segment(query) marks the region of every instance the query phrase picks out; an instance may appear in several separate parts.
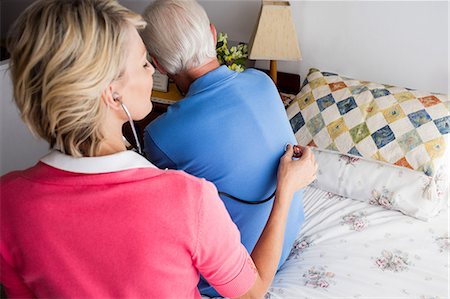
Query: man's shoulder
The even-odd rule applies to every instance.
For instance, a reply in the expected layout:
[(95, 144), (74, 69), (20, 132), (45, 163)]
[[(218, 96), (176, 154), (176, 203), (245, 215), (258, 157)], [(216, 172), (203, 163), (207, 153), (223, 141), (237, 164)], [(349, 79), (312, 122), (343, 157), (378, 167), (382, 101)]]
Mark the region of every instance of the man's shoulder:
[(271, 81), (270, 77), (264, 72), (260, 70), (253, 68), (249, 68), (245, 70), (241, 73), (243, 74), (253, 78), (263, 80), (267, 80)]
[(275, 91), (276, 87), (273, 82), (271, 78), (264, 72), (256, 69), (250, 68), (249, 68), (242, 72), (240, 78), (247, 84), (256, 88), (262, 92), (269, 91), (267, 90)]
[(166, 131), (173, 127), (179, 127), (183, 122), (184, 115), (188, 115), (184, 112), (184, 108), (177, 103), (175, 103), (168, 107), (166, 112), (159, 116), (145, 127), (145, 131), (154, 133), (160, 130)]

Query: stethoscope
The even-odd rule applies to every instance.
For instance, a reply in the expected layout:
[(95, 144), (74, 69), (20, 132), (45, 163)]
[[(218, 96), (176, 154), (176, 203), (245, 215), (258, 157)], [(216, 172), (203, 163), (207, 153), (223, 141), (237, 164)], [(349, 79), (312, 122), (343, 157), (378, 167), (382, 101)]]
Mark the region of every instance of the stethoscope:
[[(114, 101), (119, 101), (128, 118), (129, 123), (130, 123), (136, 144), (138, 153), (143, 156), (142, 148), (141, 147), (136, 131), (133, 120), (129, 111), (126, 106), (122, 101), (118, 93), (114, 92), (112, 96)], [(258, 204), (262, 204), (269, 201), (270, 200), (275, 196), (276, 190), (275, 188), (275, 191), (268, 197), (264, 199), (257, 201), (252, 201), (238, 198), (225, 192), (219, 191), (219, 195), (225, 196), (236, 201), (246, 204), (250, 204), (254, 205)]]
[(276, 188), (275, 191), (268, 197), (264, 199), (257, 201), (251, 201), (238, 198), (229, 194), (225, 192), (219, 191), (219, 195), (222, 195), (239, 202), (246, 204), (250, 204), (254, 205), (257, 204), (261, 204), (267, 202), (272, 199), (275, 195), (276, 191)]
[(122, 101), (121, 98), (117, 92), (115, 92), (112, 94), (114, 102), (115, 101), (119, 101), (128, 118), (129, 123), (130, 123), (133, 134), (136, 144), (138, 153), (143, 156), (142, 148), (141, 147), (134, 124), (133, 120), (129, 111), (126, 106)]

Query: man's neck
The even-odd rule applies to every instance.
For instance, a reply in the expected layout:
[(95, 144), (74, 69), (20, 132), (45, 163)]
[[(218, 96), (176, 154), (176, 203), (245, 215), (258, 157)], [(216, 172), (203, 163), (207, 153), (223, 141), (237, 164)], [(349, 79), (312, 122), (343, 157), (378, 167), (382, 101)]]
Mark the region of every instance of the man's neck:
[(183, 94), (187, 93), (191, 84), (198, 78), (199, 78), (213, 70), (217, 69), (220, 65), (217, 59), (214, 58), (202, 65), (198, 67), (190, 69), (185, 72), (178, 74), (170, 76), (174, 81)]

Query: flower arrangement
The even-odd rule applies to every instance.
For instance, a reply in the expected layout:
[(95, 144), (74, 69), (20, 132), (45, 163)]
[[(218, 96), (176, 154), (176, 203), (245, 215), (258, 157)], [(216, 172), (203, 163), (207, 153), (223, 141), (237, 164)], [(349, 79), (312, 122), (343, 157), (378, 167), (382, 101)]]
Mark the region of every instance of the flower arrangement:
[(245, 67), (245, 63), (247, 59), (248, 55), (248, 48), (246, 44), (242, 43), (241, 42), (238, 46), (234, 46), (229, 49), (228, 48), (227, 40), (228, 38), (227, 34), (220, 32), (218, 38), (216, 46), (217, 56), (220, 64), (225, 65), (230, 69), (235, 71), (240, 72), (244, 71)]

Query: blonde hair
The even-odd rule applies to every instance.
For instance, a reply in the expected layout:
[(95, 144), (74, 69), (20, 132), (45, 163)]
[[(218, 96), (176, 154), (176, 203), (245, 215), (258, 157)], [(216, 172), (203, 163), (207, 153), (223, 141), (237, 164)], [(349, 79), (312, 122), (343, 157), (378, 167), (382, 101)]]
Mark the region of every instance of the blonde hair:
[(101, 95), (111, 82), (119, 77), (124, 68), (127, 32), (131, 26), (141, 30), (146, 24), (141, 17), (120, 5), (114, 0), (39, 0), (32, 4), (15, 22), (10, 33), (8, 48), (11, 55), (10, 65), (14, 90), (14, 97), (22, 118), (32, 132), (49, 142), (51, 148), (57, 148), (67, 154), (75, 157), (95, 155), (103, 138), (101, 128), (106, 109), (101, 100)]
[(216, 57), (216, 50), (213, 36), (211, 32), (209, 19), (203, 7), (193, 0), (157, 0), (147, 7), (143, 15), (147, 25), (142, 34), (144, 42), (148, 51), (169, 74), (178, 74), (183, 71), (202, 65), (210, 59)]

